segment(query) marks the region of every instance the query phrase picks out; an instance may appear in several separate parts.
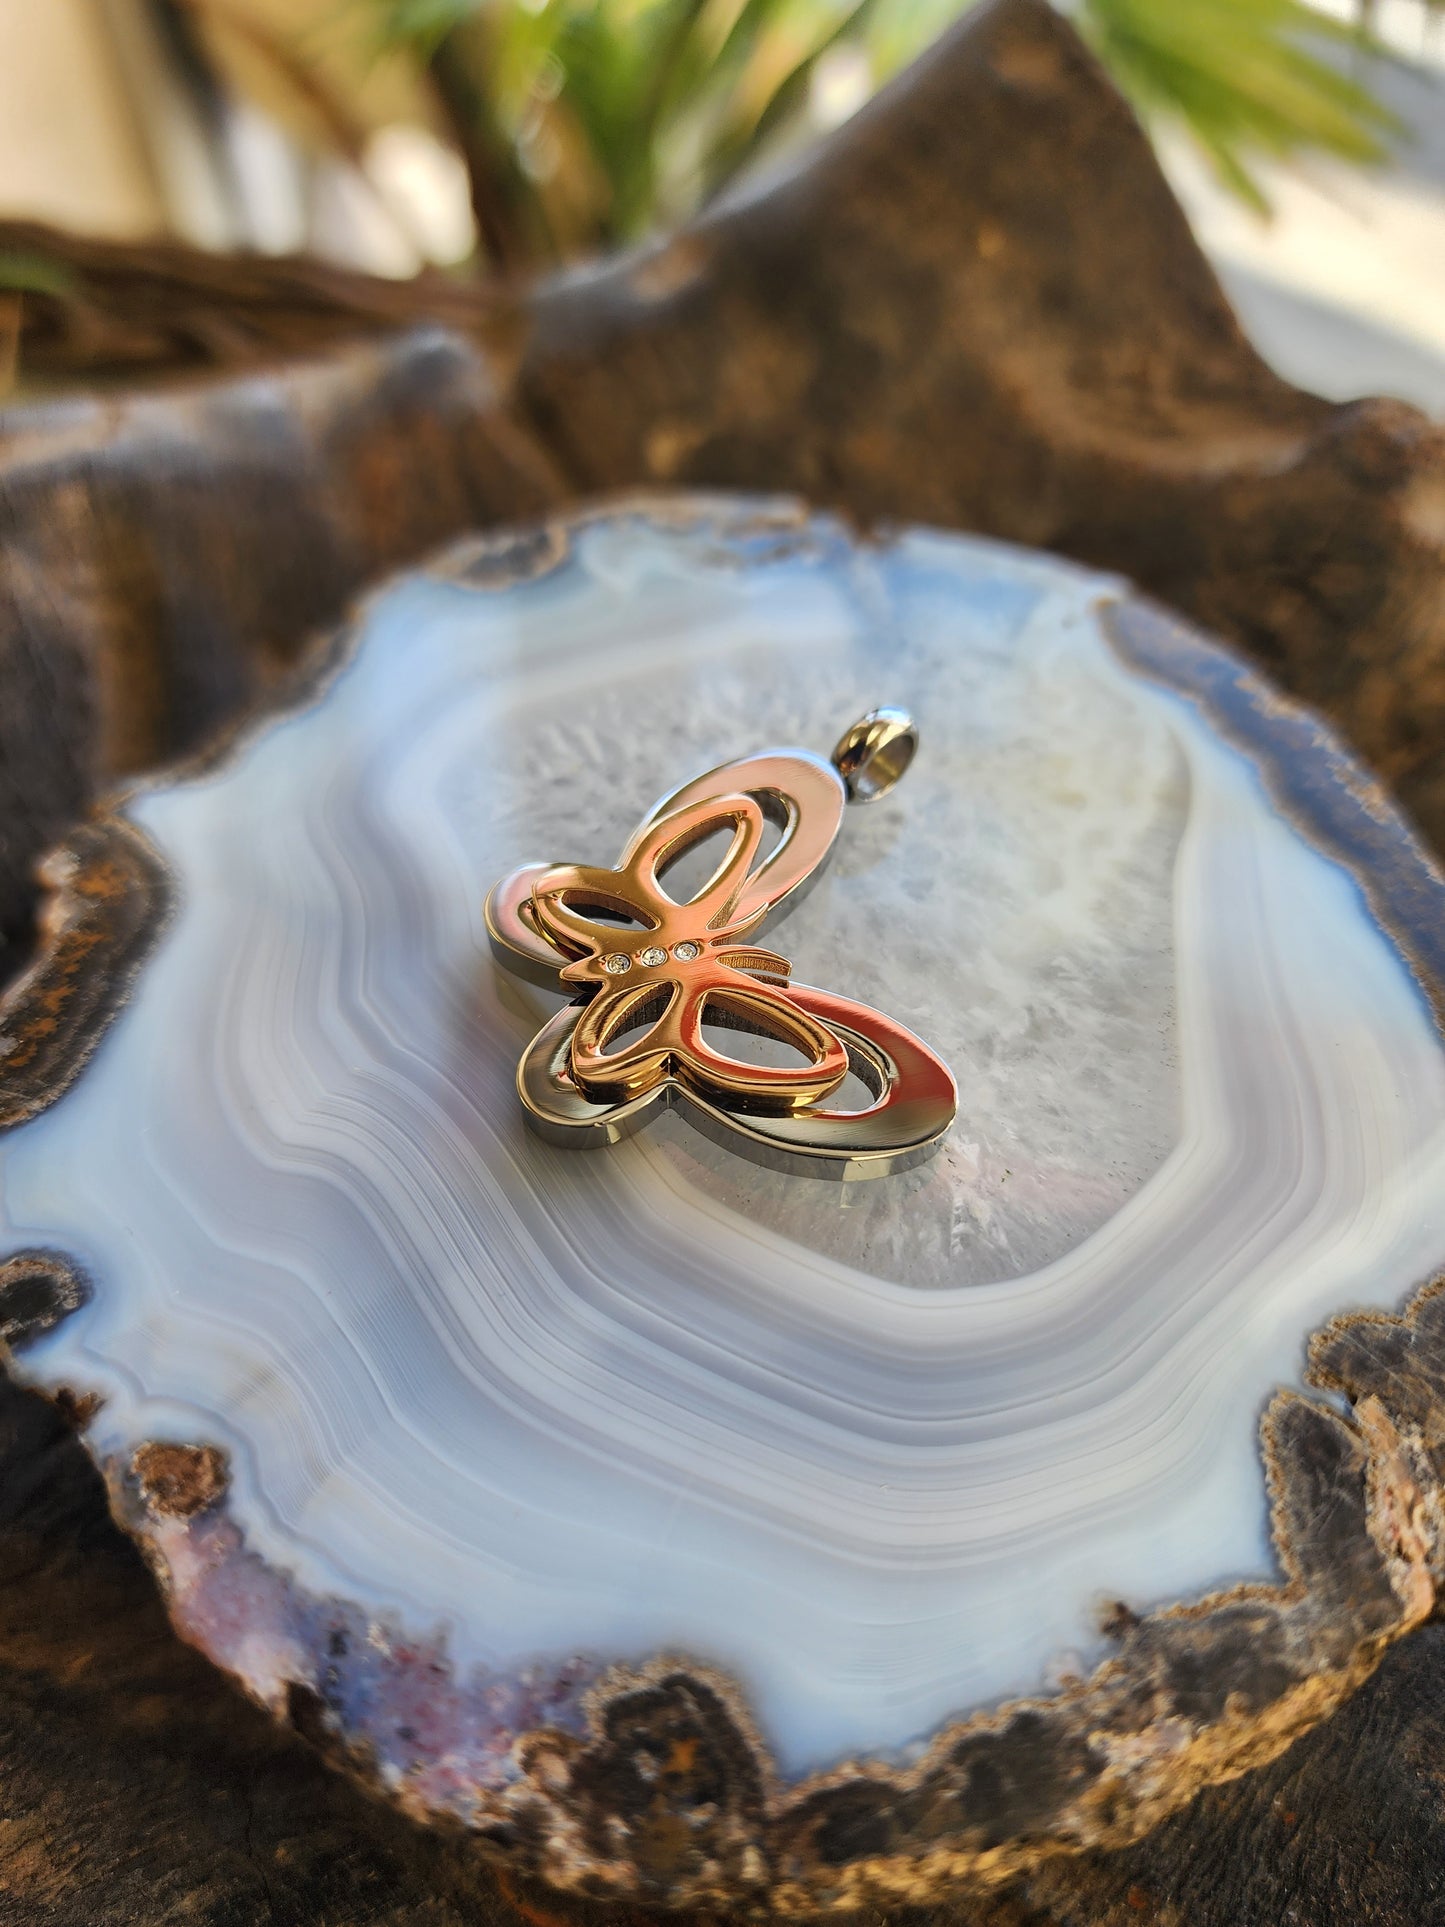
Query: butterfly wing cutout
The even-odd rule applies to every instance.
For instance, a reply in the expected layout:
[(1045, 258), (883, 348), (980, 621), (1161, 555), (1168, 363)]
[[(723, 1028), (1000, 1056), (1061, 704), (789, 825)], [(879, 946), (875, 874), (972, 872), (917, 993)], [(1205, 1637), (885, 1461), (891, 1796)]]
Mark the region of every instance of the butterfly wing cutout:
[[(769, 751), (711, 771), (665, 798), (631, 838), (614, 871), (575, 865), (527, 865), (502, 880), (487, 899), (486, 922), (498, 960), (534, 980), (574, 988), (581, 996), (549, 1020), (522, 1058), (516, 1083), (530, 1123), (554, 1142), (595, 1146), (628, 1136), (658, 1104), (684, 1104), (695, 1122), (734, 1147), (781, 1167), (855, 1178), (898, 1169), (928, 1153), (951, 1122), (958, 1102), (952, 1074), (927, 1045), (883, 1013), (831, 993), (790, 983), (788, 962), (750, 942), (755, 931), (799, 896), (819, 873), (833, 847), (846, 799), (834, 768), (803, 752)], [(759, 1032), (791, 1047), (801, 1062), (777, 1067), (745, 1062), (715, 1049), (704, 1025)], [(732, 834), (710, 877), (683, 903), (667, 893), (666, 872), (680, 857), (723, 829)], [(829, 1104), (852, 1071), (871, 1099), (853, 1110)], [(773, 849), (759, 857), (768, 820), (780, 831)]]

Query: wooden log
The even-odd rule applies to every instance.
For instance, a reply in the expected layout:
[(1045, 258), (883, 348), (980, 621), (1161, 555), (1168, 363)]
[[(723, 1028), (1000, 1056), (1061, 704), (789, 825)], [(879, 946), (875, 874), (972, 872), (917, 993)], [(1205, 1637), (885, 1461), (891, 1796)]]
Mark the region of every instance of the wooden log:
[(1048, 548), (1121, 573), (1241, 646), (1289, 688), (1337, 720), (1439, 843), (1445, 833), (1445, 432), (1402, 403), (1329, 404), (1281, 382), (1247, 343), (1129, 111), (1079, 42), (1041, 0), (1012, 0), (971, 17), (857, 116), (805, 169), (647, 254), (535, 293), (515, 393), (527, 420), (583, 491), (654, 481), (794, 490), (862, 521), (905, 520), (959, 526)]
[(0, 220), (0, 254), (19, 293), (18, 348), (27, 378), (52, 383), (83, 376), (133, 377), (188, 369), (245, 367), (326, 349), (340, 342), (373, 339), (428, 320), (469, 330), (510, 309), (512, 299), (497, 287), (430, 269), (408, 280), (380, 278), (308, 258), (211, 253), (170, 241), (114, 242), (66, 232), (28, 221)]
[[(465, 292), (443, 303), (451, 334), (397, 330), (439, 316), (437, 287), (382, 291), (250, 262), (245, 295), (228, 266), (69, 249), (72, 293), (27, 297), (27, 351), (37, 368), (212, 368), (182, 385), (53, 400), (10, 415), (0, 454), (0, 913), (12, 964), (24, 954), (36, 856), (108, 781), (184, 752), (275, 687), (362, 585), (458, 531), (602, 489), (657, 482), (795, 489), (860, 521), (920, 518), (1042, 544), (1118, 570), (1235, 640), (1340, 723), (1445, 846), (1445, 436), (1414, 411), (1379, 401), (1338, 409), (1280, 383), (1242, 337), (1126, 109), (1069, 30), (1038, 0), (1006, 0), (974, 16), (790, 176), (635, 257), (534, 290)], [(176, 1643), (135, 1554), (110, 1525), (97, 1481), (53, 1412), (6, 1390), (0, 1516), (1, 1921), (237, 1920), (536, 1921), (554, 1901), (497, 1887), (464, 1839), (419, 1833), (335, 1777)], [(1211, 1794), (1127, 1853), (1051, 1863), (999, 1897), (959, 1903), (957, 1919), (991, 1923), (1422, 1921), (1436, 1917), (1445, 1836), (1423, 1772), (1445, 1725), (1438, 1627), (1408, 1640), (1336, 1719), (1270, 1766)]]
[[(178, 391), (34, 407), (13, 418), (0, 479), (6, 558), (0, 651), (44, 651), (48, 667), (15, 674), (82, 677), (65, 707), (98, 712), (86, 754), (56, 766), (57, 799), (34, 834), (11, 831), (0, 916), (14, 930), (20, 883), (40, 844), (97, 780), (175, 748), (265, 686), (267, 667), (336, 615), (358, 584), (455, 530), (567, 495), (652, 483), (794, 490), (861, 521), (917, 518), (1039, 544), (1121, 572), (1237, 643), (1344, 728), (1438, 843), (1445, 832), (1445, 434), (1415, 410), (1389, 401), (1333, 406), (1280, 382), (1247, 344), (1128, 110), (1074, 36), (1041, 0), (1005, 0), (970, 17), (791, 176), (650, 250), (534, 290), (411, 291), (415, 314), (464, 324), (470, 345), (386, 339), (257, 376)], [(366, 301), (354, 278), (248, 262), (243, 300), (234, 267), (189, 258), (184, 339), (155, 335), (148, 366), (253, 360), (257, 337), (220, 319), (265, 310), (261, 340), (337, 341), (398, 326), (407, 310), (394, 283)], [(78, 315), (161, 313), (182, 269), (93, 244), (61, 244)], [(28, 297), (40, 343), (64, 337), (65, 297)], [(63, 581), (66, 629), (91, 643), (48, 646)]]
[(34, 906), (34, 862), (104, 783), (184, 753), (280, 683), (310, 638), (334, 622), (362, 584), (475, 524), (530, 512), (555, 500), (561, 487), (545, 455), (500, 409), (491, 375), (471, 345), (437, 332), (419, 332), (221, 383), (123, 399), (79, 398), (12, 415), (0, 447), (0, 888), (0, 974), (23, 959)]

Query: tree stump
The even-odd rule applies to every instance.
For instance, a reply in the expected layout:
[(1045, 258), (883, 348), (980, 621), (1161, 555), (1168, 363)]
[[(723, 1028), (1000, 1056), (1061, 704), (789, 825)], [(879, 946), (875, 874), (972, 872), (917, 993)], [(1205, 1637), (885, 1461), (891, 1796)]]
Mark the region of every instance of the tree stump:
[[(460, 531), (637, 483), (792, 490), (859, 522), (926, 520), (1046, 546), (1121, 573), (1243, 648), (1340, 725), (1441, 846), (1445, 833), (1445, 434), (1397, 403), (1334, 407), (1280, 383), (1245, 342), (1127, 110), (1072, 34), (1040, 0), (1004, 0), (972, 16), (789, 176), (635, 255), (534, 289), (383, 291), (254, 263), (243, 299), (227, 265), (53, 241), (73, 267), (68, 296), (27, 297), (26, 355), (34, 369), (122, 368), (164, 379), (36, 402), (9, 415), (0, 452), (0, 929), (13, 970), (33, 942), (35, 860), (112, 782), (191, 750), (245, 709), (276, 694), (366, 583)], [(59, 1412), (7, 1387), (0, 1515), (0, 1719), (4, 1732), (0, 1919), (70, 1923), (347, 1919), (403, 1923), (596, 1915), (496, 1881), (462, 1836), (420, 1833), (341, 1781), (173, 1639), (141, 1561), (108, 1520), (103, 1492)], [(991, 1899), (959, 1899), (955, 1918), (993, 1923), (1422, 1921), (1440, 1916), (1445, 1846), (1430, 1769), (1445, 1716), (1436, 1625), (1408, 1638), (1332, 1721), (1271, 1765), (1206, 1794), (1136, 1848), (1049, 1862)]]

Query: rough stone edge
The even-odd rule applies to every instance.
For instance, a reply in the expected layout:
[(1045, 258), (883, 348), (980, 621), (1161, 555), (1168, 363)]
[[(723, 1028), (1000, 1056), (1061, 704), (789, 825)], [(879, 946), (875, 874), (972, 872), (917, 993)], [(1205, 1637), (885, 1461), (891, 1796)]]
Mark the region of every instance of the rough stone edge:
[[(1116, 1656), (1054, 1697), (1019, 1700), (948, 1726), (911, 1768), (865, 1759), (784, 1787), (734, 1681), (679, 1654), (599, 1672), (563, 1723), (518, 1731), (510, 1749), (510, 1785), (471, 1785), (465, 1807), (435, 1797), (432, 1759), (408, 1773), (383, 1772), (368, 1742), (338, 1717), (321, 1641), (268, 1691), (241, 1677), (254, 1698), (419, 1822), (468, 1826), (484, 1855), (566, 1891), (600, 1900), (799, 1916), (936, 1900), (963, 1887), (997, 1884), (1057, 1853), (1128, 1845), (1206, 1786), (1265, 1764), (1363, 1684), (1391, 1642), (1430, 1615), (1445, 1565), (1439, 1466), (1422, 1449), (1416, 1411), (1445, 1406), (1445, 1287), (1420, 1295), (1436, 1312), (1439, 1357), (1433, 1382), (1415, 1384), (1392, 1359), (1383, 1369), (1410, 1387), (1403, 1412), (1367, 1391), (1354, 1418), (1291, 1390), (1275, 1395), (1261, 1431), (1283, 1583), (1242, 1585), (1129, 1622)], [(346, 1600), (316, 1600), (251, 1554), (226, 1510), (224, 1463), (213, 1448), (164, 1441), (104, 1466), (115, 1514), (147, 1555), (181, 1634), (240, 1677), (208, 1643), (186, 1572), (226, 1585), (228, 1562), (249, 1591), (258, 1575), (284, 1614), (260, 1629), (285, 1647), (291, 1608), (373, 1649), (394, 1635)], [(1337, 1342), (1361, 1323), (1375, 1344), (1409, 1351), (1414, 1309), (1402, 1319), (1372, 1313), (1328, 1327)], [(441, 1649), (413, 1640), (391, 1672), (419, 1663), (453, 1684)]]
[[(1055, 1853), (1127, 1844), (1209, 1784), (1265, 1763), (1330, 1712), (1373, 1671), (1388, 1644), (1429, 1615), (1445, 1570), (1445, 1281), (1435, 1281), (1399, 1317), (1373, 1312), (1337, 1317), (1311, 1340), (1311, 1383), (1354, 1400), (1350, 1415), (1288, 1390), (1274, 1396), (1260, 1428), (1283, 1584), (1242, 1585), (1138, 1619), (1124, 1615), (1119, 1653), (1054, 1696), (1022, 1699), (950, 1724), (911, 1766), (857, 1760), (785, 1788), (734, 1681), (680, 1656), (605, 1671), (584, 1697), (585, 1731), (541, 1727), (516, 1741), (514, 1784), (480, 1792), (471, 1823), (484, 1850), (572, 1893), (670, 1906), (722, 1905), (793, 1915), (936, 1898), (963, 1883), (996, 1883)], [(69, 1087), (105, 1034), (170, 911), (172, 884), (154, 849), (120, 811), (128, 795), (219, 767), (278, 715), (314, 699), (349, 658), (364, 613), (380, 589), (284, 694), (200, 757), (152, 776), (74, 834), (41, 868), (49, 895), (36, 959), (0, 1004), (0, 1131), (37, 1115)], [(1189, 625), (1123, 592), (1100, 612), (1117, 649), (1143, 672), (1194, 699), (1258, 767), (1278, 803), (1350, 870), (1438, 1012), (1445, 982), (1445, 938), (1425, 913), (1445, 883), (1387, 796), (1321, 721)], [(538, 579), (562, 563), (579, 524), (635, 513), (660, 527), (715, 528), (722, 551), (751, 536), (789, 553), (843, 538), (843, 524), (788, 502), (640, 495), (562, 515), (534, 528), (457, 544), (431, 573), (485, 589)], [(166, 1445), (166, 1464), (204, 1473), (205, 1496), (172, 1505), (140, 1445), (125, 1465), (105, 1467), (117, 1518), (139, 1540), (168, 1596), (174, 1587), (154, 1526), (225, 1517), (224, 1460), (210, 1444)], [(296, 1679), (292, 1721), (375, 1782), (375, 1765), (340, 1732), (313, 1680)], [(62, 1317), (73, 1269), (58, 1253), (23, 1253), (26, 1275), (51, 1267)], [(404, 1778), (381, 1789), (421, 1820), (439, 1816)]]
[(28, 1120), (51, 1105), (73, 1083), (128, 998), (138, 970), (165, 925), (173, 900), (173, 885), (162, 861), (142, 832), (118, 814), (104, 814), (81, 826), (40, 864), (39, 879), (46, 891), (34, 957), (0, 1002), (0, 1133)]
[[(296, 670), (277, 684), (259, 709), (238, 719), (199, 751), (122, 785), (42, 861), (38, 873), (44, 894), (34, 956), (25, 970), (0, 992), (0, 1133), (27, 1121), (56, 1101), (70, 1087), (129, 997), (136, 975), (169, 920), (174, 904), (174, 882), (146, 836), (124, 812), (131, 799), (218, 772), (240, 755), (255, 736), (319, 699), (349, 663), (370, 612), (397, 579), (392, 577), (355, 601), (347, 619), (319, 640)], [(796, 498), (731, 497), (700, 492), (672, 496), (642, 491), (573, 509), (532, 523), (463, 538), (412, 572), (493, 593), (550, 575), (569, 559), (575, 531), (599, 521), (634, 515), (660, 529), (716, 529), (720, 554), (734, 555), (744, 541), (768, 542), (776, 552), (800, 553), (820, 540), (845, 541), (843, 524), (835, 517), (811, 514)]]
[(90, 1285), (83, 1271), (63, 1254), (49, 1249), (21, 1249), (0, 1264), (0, 1357), (7, 1347), (14, 1352), (51, 1331), (90, 1299)]

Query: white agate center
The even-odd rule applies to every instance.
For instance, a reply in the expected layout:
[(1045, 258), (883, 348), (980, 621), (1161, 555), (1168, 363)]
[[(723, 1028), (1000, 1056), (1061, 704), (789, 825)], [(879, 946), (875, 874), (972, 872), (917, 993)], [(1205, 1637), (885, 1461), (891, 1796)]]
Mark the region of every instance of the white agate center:
[[(858, 551), (826, 523), (797, 548), (620, 517), (583, 524), (559, 569), (503, 590), (416, 575), (372, 603), (354, 657), (309, 707), (263, 728), (216, 772), (142, 794), (129, 809), (178, 878), (178, 908), (126, 1007), (70, 1094), (0, 1145), (0, 1248), (58, 1246), (88, 1269), (95, 1298), (25, 1356), (30, 1378), (102, 1394), (91, 1442), (103, 1454), (155, 1437), (216, 1441), (233, 1455), (232, 1511), (254, 1549), (308, 1587), (446, 1634), (459, 1666), (682, 1653), (733, 1673), (786, 1773), (915, 1742), (950, 1717), (1091, 1660), (1102, 1599), (1143, 1607), (1272, 1570), (1256, 1421), (1273, 1386), (1299, 1378), (1305, 1333), (1336, 1310), (1395, 1305), (1445, 1258), (1445, 1051), (1418, 990), (1351, 879), (1273, 807), (1259, 774), (1186, 700), (1122, 667), (1098, 620), (1112, 583), (984, 543), (919, 535)], [(913, 1173), (850, 1186), (762, 1172), (671, 1117), (618, 1149), (554, 1150), (523, 1129), (513, 1070), (546, 1005), (494, 971), (481, 914), (489, 884), (523, 860), (609, 863), (659, 795), (714, 764), (776, 744), (826, 749), (858, 714), (885, 701), (921, 719), (921, 754), (887, 802), (847, 814), (832, 870), (771, 938), (803, 980), (880, 1006), (927, 1038), (956, 1073), (960, 1115), (938, 1158)]]

